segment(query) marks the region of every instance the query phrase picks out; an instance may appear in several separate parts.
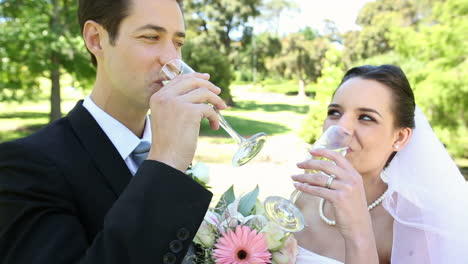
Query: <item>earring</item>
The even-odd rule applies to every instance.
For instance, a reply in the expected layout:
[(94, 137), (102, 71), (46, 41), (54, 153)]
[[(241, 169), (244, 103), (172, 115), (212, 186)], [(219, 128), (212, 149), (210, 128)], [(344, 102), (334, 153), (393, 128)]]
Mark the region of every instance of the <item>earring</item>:
[(397, 151), (399, 149), (399, 145), (395, 145), (397, 144), (393, 145), (393, 146)]
[(388, 177), (386, 173), (385, 174), (385, 169), (381, 171), (380, 176), (382, 180), (386, 183), (388, 183)]

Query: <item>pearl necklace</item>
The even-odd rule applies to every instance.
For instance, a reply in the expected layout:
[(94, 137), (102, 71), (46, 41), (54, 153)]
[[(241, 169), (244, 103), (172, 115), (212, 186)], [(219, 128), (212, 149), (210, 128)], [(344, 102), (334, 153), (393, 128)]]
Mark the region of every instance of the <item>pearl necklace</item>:
[[(324, 204), (325, 200), (324, 198), (320, 198), (319, 207), (319, 215), (322, 220), (327, 224), (331, 226), (337, 225), (336, 224), (336, 222), (337, 221), (328, 219), (324, 214)], [(371, 210), (380, 204), (383, 200), (388, 191), (387, 189), (384, 193), (368, 206), (368, 210), (370, 211)]]

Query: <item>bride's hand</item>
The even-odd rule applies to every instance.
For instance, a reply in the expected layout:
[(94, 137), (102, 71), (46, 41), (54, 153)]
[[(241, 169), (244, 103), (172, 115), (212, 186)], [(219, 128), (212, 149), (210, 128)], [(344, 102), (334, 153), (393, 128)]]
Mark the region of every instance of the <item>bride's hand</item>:
[[(354, 169), (350, 162), (337, 152), (325, 149), (314, 149), (309, 152), (315, 157), (323, 157), (332, 161), (314, 159), (310, 159), (297, 164), (298, 167), (307, 171), (318, 171), (318, 173), (308, 173), (292, 176), (296, 188), (305, 193), (323, 198), (333, 206), (335, 212), (336, 224), (345, 239), (355, 239), (364, 233), (363, 230), (372, 230), (370, 215), (367, 208), (367, 204), (364, 187), (361, 175)], [(326, 186), (329, 176), (334, 174), (335, 178), (327, 189)]]

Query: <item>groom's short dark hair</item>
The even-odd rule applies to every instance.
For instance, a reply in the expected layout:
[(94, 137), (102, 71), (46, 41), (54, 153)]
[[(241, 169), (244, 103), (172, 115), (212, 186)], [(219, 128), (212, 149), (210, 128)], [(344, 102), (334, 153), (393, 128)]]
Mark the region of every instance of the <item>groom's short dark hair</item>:
[[(81, 31), (83, 31), (85, 22), (89, 20), (93, 20), (103, 26), (109, 34), (109, 40), (111, 45), (114, 45), (119, 33), (119, 27), (123, 19), (129, 15), (132, 0), (79, 0), (78, 13), (78, 18)], [(91, 54), (92, 63), (96, 66), (97, 62), (95, 56)], [(182, 9), (182, 0), (175, 0)]]

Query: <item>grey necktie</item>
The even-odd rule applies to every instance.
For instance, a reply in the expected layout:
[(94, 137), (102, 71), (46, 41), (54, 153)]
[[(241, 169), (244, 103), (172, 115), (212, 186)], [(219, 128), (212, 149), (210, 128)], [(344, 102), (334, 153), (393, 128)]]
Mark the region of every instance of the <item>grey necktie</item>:
[(195, 248), (192, 241), (189, 247), (188, 251), (182, 262), (182, 264), (195, 264)]
[(136, 147), (132, 153), (132, 157), (135, 162), (137, 165), (139, 167), (143, 161), (147, 158), (151, 145), (152, 144), (146, 141), (141, 141), (139, 145)]

